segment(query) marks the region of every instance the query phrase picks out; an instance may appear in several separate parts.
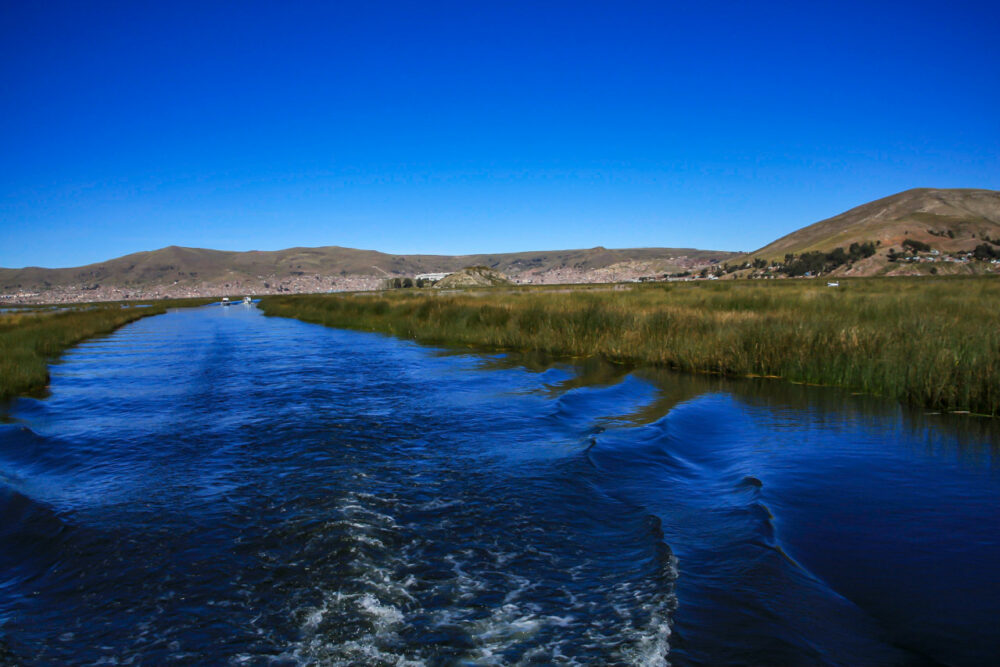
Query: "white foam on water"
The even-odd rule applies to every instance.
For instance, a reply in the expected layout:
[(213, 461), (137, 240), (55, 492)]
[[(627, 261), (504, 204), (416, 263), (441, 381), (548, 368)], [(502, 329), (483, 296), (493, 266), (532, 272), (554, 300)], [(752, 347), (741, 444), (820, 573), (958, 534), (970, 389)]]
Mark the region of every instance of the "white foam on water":
[(528, 591), (533, 587), (530, 578), (509, 574), (506, 576), (507, 580), (512, 582), (516, 585), (504, 596), (504, 603), (507, 604), (513, 602), (523, 594)]
[[(299, 664), (415, 666), (442, 660), (435, 645), (423, 645), (414, 635), (414, 627), (464, 635), (470, 646), (462, 655), (447, 654), (447, 660), (476, 665), (591, 664), (597, 659), (640, 667), (667, 665), (672, 613), (677, 603), (671, 592), (652, 580), (634, 579), (611, 584), (596, 591), (586, 588), (602, 566), (588, 559), (566, 563), (567, 556), (539, 548), (539, 542), (529, 536), (525, 543), (496, 541), (487, 547), (461, 548), (440, 554), (440, 536), (453, 532), (451, 525), (464, 526), (462, 518), (446, 510), (441, 518), (418, 526), (396, 521), (409, 510), (444, 509), (460, 504), (437, 498), (409, 508), (371, 494), (348, 494), (337, 507), (338, 516), (324, 525), (332, 532), (324, 538), (351, 554), (347, 581), (337, 569), (334, 580), (314, 582), (322, 589), (322, 603), (297, 611), (301, 637), (283, 656)], [(533, 580), (527, 567), (561, 572), (570, 581), (554, 589)], [(445, 567), (426, 579), (412, 570), (426, 563)], [(666, 572), (668, 582), (677, 579), (673, 562)], [(541, 532), (540, 527), (524, 526), (530, 533)], [(432, 609), (421, 606), (425, 600), (434, 600)]]
[[(408, 589), (418, 581), (411, 575), (400, 581), (396, 576), (401, 557), (388, 546), (398, 528), (396, 518), (385, 511), (386, 502), (371, 493), (348, 494), (336, 508), (342, 516), (325, 524), (341, 545), (343, 540), (355, 559), (352, 568), (360, 573), (337, 589), (324, 591), (321, 604), (298, 611), (300, 638), (281, 657), (300, 664), (421, 666), (424, 662), (401, 652), (398, 630), (405, 627), (406, 617), (402, 606), (415, 600)], [(345, 638), (341, 634), (345, 625), (353, 630), (353, 635)], [(326, 582), (318, 581), (321, 590)], [(320, 534), (318, 540), (329, 539)]]
[(385, 544), (379, 539), (362, 534), (354, 536), (354, 539), (358, 542), (362, 543), (379, 548), (385, 548)]
[(366, 593), (360, 597), (358, 606), (376, 621), (377, 632), (381, 632), (390, 628), (395, 625), (403, 622), (404, 616), (402, 612), (395, 606), (388, 604), (384, 604), (372, 594)]
[(461, 505), (461, 501), (457, 500), (444, 500), (435, 496), (435, 498), (419, 506), (419, 509), (423, 511), (429, 511), (453, 507)]
[(637, 645), (633, 651), (625, 651), (626, 655), (632, 658), (632, 664), (644, 667), (651, 667), (668, 664), (667, 659), (669, 652), (669, 640), (672, 633), (669, 620), (653, 613), (648, 629), (637, 636)]

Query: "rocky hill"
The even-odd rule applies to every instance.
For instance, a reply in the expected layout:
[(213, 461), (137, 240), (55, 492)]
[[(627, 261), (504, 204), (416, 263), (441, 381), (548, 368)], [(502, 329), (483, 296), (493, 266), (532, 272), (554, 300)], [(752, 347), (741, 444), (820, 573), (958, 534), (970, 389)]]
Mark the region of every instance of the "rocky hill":
[(473, 287), (500, 286), (513, 284), (508, 277), (499, 272), (484, 266), (475, 266), (464, 268), (447, 276), (433, 286), (439, 289)]

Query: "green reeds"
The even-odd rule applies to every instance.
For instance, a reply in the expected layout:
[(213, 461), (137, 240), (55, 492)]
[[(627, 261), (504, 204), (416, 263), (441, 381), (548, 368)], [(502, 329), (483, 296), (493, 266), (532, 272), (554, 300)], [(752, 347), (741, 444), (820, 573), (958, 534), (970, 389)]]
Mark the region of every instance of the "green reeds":
[(465, 293), (391, 292), (378, 295), (266, 296), (261, 305), (265, 313), (338, 327), (387, 333), (429, 343), (538, 351), (569, 356), (599, 355), (616, 361), (738, 376), (777, 376), (790, 381), (828, 385), (888, 397), (937, 410), (962, 410), (991, 415), (1000, 415), (1000, 279), (993, 277), (951, 278), (841, 280), (840, 287), (828, 287), (820, 281), (739, 281), (686, 283), (599, 290), (482, 289)]
[(165, 305), (157, 304), (142, 308), (123, 308), (118, 303), (65, 311), (12, 313), (0, 315), (0, 400), (17, 395), (40, 392), (48, 382), (48, 361), (67, 348), (84, 339), (109, 332), (125, 324), (144, 317), (165, 312)]

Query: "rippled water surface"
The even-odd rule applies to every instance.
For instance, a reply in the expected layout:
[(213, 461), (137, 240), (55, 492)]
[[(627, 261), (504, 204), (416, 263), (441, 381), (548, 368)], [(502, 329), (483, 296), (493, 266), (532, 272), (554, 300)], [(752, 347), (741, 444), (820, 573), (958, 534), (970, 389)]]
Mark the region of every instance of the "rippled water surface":
[(774, 382), (736, 382), (620, 368), (593, 361), (570, 365), (525, 357), (447, 352), (389, 338), (264, 317), (255, 308), (215, 306), (148, 318), (71, 350), (52, 370), (51, 397), (12, 402), (0, 427), (0, 663), (25, 664), (740, 664), (988, 664), (1000, 656), (1000, 439), (991, 420), (912, 413), (880, 400)]

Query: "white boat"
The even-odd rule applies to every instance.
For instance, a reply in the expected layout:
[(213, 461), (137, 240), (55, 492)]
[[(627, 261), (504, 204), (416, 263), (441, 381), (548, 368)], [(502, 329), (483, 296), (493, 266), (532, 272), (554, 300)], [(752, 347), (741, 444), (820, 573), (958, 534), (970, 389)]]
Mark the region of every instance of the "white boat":
[(221, 301), (221, 305), (224, 306), (228, 306), (230, 305), (230, 301), (228, 297), (223, 297)]
[(250, 305), (252, 304), (252, 300), (250, 296), (244, 296), (243, 301), (244, 305)]

